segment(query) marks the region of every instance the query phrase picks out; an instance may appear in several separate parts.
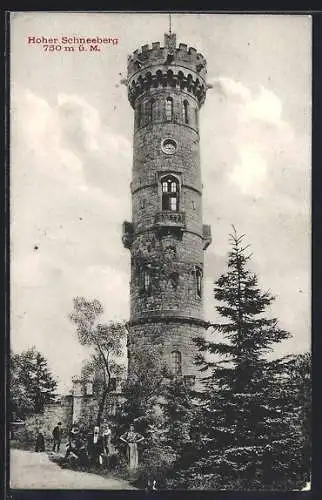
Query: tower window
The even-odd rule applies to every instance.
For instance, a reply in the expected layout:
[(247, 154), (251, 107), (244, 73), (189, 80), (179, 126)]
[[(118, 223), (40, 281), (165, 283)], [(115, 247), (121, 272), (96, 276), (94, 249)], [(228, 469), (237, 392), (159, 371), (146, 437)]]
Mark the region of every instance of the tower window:
[(149, 101), (148, 106), (148, 122), (152, 122), (153, 121), (154, 109), (155, 100), (153, 98)]
[(139, 101), (137, 108), (137, 125), (139, 128), (141, 124), (142, 114), (142, 106), (140, 102)]
[(173, 351), (171, 354), (171, 370), (173, 374), (178, 376), (182, 374), (182, 361), (181, 352), (177, 351)]
[(173, 119), (173, 99), (170, 97), (169, 96), (166, 100), (166, 120), (168, 121), (172, 121)]
[(201, 299), (202, 293), (202, 271), (198, 266), (196, 269), (196, 289), (198, 297), (200, 297)]
[(162, 210), (167, 211), (167, 210), (177, 212), (179, 208), (179, 183), (177, 179), (173, 176), (168, 176), (162, 180)]
[(170, 202), (170, 210), (173, 211), (177, 211), (177, 198), (173, 196), (172, 196), (169, 198)]
[(169, 280), (172, 288), (174, 290), (176, 290), (178, 285), (179, 276), (177, 272), (173, 272), (175, 273), (171, 273)]
[(144, 271), (144, 288), (145, 292), (149, 293), (150, 292), (150, 288), (151, 282), (149, 273), (146, 271)]
[(199, 118), (198, 109), (196, 106), (195, 111), (195, 123), (197, 128), (199, 128)]
[(189, 123), (189, 119), (188, 112), (189, 104), (187, 100), (185, 100), (183, 101), (184, 113), (184, 123), (187, 124)]

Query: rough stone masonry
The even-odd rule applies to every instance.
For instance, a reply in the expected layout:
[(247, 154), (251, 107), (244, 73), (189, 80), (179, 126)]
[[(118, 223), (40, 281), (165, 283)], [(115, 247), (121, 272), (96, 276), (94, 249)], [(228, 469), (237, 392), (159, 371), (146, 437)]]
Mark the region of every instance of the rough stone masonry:
[(202, 224), (202, 190), (199, 139), (199, 112), (206, 98), (206, 59), (193, 48), (181, 43), (177, 47), (175, 34), (165, 34), (163, 47), (157, 42), (144, 46), (128, 57), (127, 77), (128, 99), (134, 111), (133, 165), (131, 186), (132, 204), (132, 221), (123, 223), (123, 245), (131, 251), (131, 274), (130, 291), (131, 305), (128, 346), (129, 374), (133, 368), (130, 357), (134, 347), (148, 351), (154, 346), (160, 348), (162, 358), (175, 376), (182, 376), (187, 384), (192, 385), (198, 382), (198, 371), (192, 363), (196, 350), (192, 337), (204, 335), (207, 325), (203, 318), (203, 283), (204, 251), (211, 242), (210, 226)]

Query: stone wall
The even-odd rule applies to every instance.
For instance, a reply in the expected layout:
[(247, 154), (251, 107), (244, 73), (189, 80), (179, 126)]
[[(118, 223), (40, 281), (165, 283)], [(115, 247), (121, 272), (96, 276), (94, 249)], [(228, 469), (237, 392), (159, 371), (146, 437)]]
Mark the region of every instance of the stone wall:
[(132, 325), (130, 328), (131, 333), (128, 345), (129, 355), (129, 371), (131, 371), (131, 350), (135, 345), (135, 349), (143, 349), (148, 353), (154, 346), (162, 352), (162, 357), (170, 370), (173, 370), (171, 355), (172, 352), (177, 351), (181, 353), (181, 358), (182, 376), (191, 375), (195, 377), (197, 385), (200, 382), (201, 375), (197, 367), (191, 362), (197, 353), (197, 349), (193, 339), (196, 337), (203, 337), (205, 333), (205, 325), (189, 320), (172, 321), (169, 319), (163, 322), (154, 321), (151, 319), (148, 323)]
[[(170, 366), (173, 352), (181, 353), (182, 374), (199, 377), (193, 362), (196, 348), (192, 338), (205, 334), (205, 324), (203, 320), (203, 269), (205, 242), (202, 215), (202, 187), (200, 161), (199, 128), (199, 113), (206, 96), (206, 60), (197, 51), (181, 43), (177, 49), (175, 34), (165, 36), (165, 47), (161, 49), (160, 44), (152, 44), (152, 48), (145, 46), (130, 57), (128, 67), (128, 95), (134, 114), (133, 164), (131, 188), (132, 200), (132, 222), (127, 224), (123, 239), (125, 246), (131, 250), (131, 272), (130, 293), (131, 301), (129, 331), (129, 358), (135, 346), (148, 351), (151, 346), (160, 346), (164, 361)], [(176, 193), (169, 206), (170, 194), (163, 194), (162, 184), (169, 178), (168, 193)], [(170, 149), (163, 147), (168, 142)]]
[(58, 422), (62, 422), (63, 441), (67, 440), (68, 433), (72, 424), (72, 395), (66, 395), (68, 396), (63, 396), (56, 402), (47, 404), (44, 409), (44, 413), (35, 415), (28, 418), (17, 428), (13, 426), (12, 438), (22, 443), (30, 443), (30, 446), (34, 446), (37, 433), (37, 430), (40, 429), (44, 435), (47, 448), (51, 446), (52, 440), (52, 431)]
[[(153, 315), (171, 316), (190, 316), (201, 319), (203, 315), (203, 309), (202, 290), (200, 297), (198, 294), (196, 272), (196, 268), (203, 269), (203, 257), (202, 240), (199, 236), (185, 232), (180, 238), (172, 234), (159, 238), (152, 232), (143, 234), (134, 241), (132, 249), (131, 284), (131, 319), (146, 317)], [(144, 284), (144, 275), (148, 271), (150, 278), (150, 288), (146, 290)]]

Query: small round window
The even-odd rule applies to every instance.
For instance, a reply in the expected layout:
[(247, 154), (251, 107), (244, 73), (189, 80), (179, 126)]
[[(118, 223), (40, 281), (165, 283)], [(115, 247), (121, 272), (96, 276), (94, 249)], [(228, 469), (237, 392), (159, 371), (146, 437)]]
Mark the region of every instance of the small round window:
[(177, 148), (177, 144), (175, 140), (170, 138), (168, 138), (163, 140), (161, 145), (162, 151), (166, 154), (173, 154), (175, 153)]

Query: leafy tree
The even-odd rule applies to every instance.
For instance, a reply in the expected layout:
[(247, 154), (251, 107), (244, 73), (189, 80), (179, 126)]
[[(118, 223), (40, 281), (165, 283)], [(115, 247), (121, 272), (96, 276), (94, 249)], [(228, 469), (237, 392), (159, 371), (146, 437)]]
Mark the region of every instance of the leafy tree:
[(122, 322), (111, 322), (103, 324), (99, 322), (103, 312), (103, 307), (98, 299), (88, 300), (83, 297), (76, 297), (74, 300), (74, 310), (69, 316), (72, 322), (76, 325), (78, 338), (82, 345), (91, 347), (93, 350), (93, 356), (91, 362), (91, 366), (86, 367), (97, 373), (101, 386), (101, 392), (98, 410), (96, 420), (96, 425), (100, 425), (107, 397), (112, 388), (111, 382), (113, 371), (120, 371), (120, 366), (116, 360), (123, 354), (123, 342), (126, 337), (126, 331)]
[(163, 362), (160, 349), (156, 346), (150, 346), (148, 351), (137, 346), (132, 346), (130, 353), (131, 369), (122, 394), (124, 401), (116, 416), (116, 426), (118, 430), (118, 436), (116, 436), (116, 445), (120, 446), (119, 435), (128, 430), (131, 423), (135, 425), (135, 430), (141, 433), (145, 438), (139, 448), (139, 468), (136, 475), (136, 486), (141, 487), (146, 487), (148, 481), (157, 480), (159, 488), (165, 484), (165, 476), (168, 475), (176, 458), (176, 453), (169, 444), (166, 429), (167, 423), (163, 413), (163, 407), (167, 393), (167, 386), (169, 382), (169, 371)]
[[(106, 386), (106, 372), (104, 364), (102, 362), (101, 358), (94, 354), (92, 354), (89, 359), (84, 364), (82, 368), (81, 376), (83, 380), (90, 381), (92, 382), (92, 398), (86, 402), (86, 405), (82, 405), (80, 417), (80, 423), (87, 429), (91, 429), (97, 424), (97, 415), (99, 408)], [(109, 362), (109, 368), (111, 379), (115, 378), (124, 379), (126, 371), (124, 366), (111, 359)], [(117, 400), (113, 394), (111, 399), (108, 392), (105, 399), (105, 403), (102, 412), (103, 418), (107, 409), (107, 405)]]
[(294, 440), (292, 436), (294, 420), (290, 415), (287, 394), (283, 389), (283, 368), (281, 364), (268, 361), (266, 357), (275, 344), (289, 338), (290, 334), (279, 327), (276, 318), (267, 319), (265, 312), (275, 298), (267, 291), (263, 292), (259, 287), (257, 276), (247, 268), (251, 255), (247, 254), (248, 245), (243, 247), (244, 236), (238, 236), (234, 227), (230, 237), (231, 249), (228, 256), (228, 269), (216, 282), (214, 288), (214, 297), (220, 303), (215, 307), (224, 321), (213, 325), (214, 333), (222, 337), (211, 341), (196, 339), (200, 352), (197, 362), (205, 374), (201, 426), (203, 432), (200, 456), (189, 470), (189, 481), (200, 481), (207, 488), (244, 490), (288, 488), (294, 476), (289, 460), (294, 450)]
[(163, 394), (165, 385), (165, 381), (168, 374), (167, 369), (163, 363), (159, 348), (151, 346), (148, 352), (143, 349), (132, 347), (130, 357), (131, 369), (123, 390), (124, 403), (117, 417), (120, 425), (124, 429), (134, 422), (139, 432), (145, 433), (149, 425), (154, 422), (160, 412), (159, 404)]
[(30, 415), (35, 413), (37, 414), (43, 412), (45, 404), (52, 402), (55, 398), (55, 391), (57, 383), (48, 368), (48, 363), (44, 356), (33, 347), (20, 353), (12, 353), (10, 361), (10, 404), (12, 417), (25, 418)]

